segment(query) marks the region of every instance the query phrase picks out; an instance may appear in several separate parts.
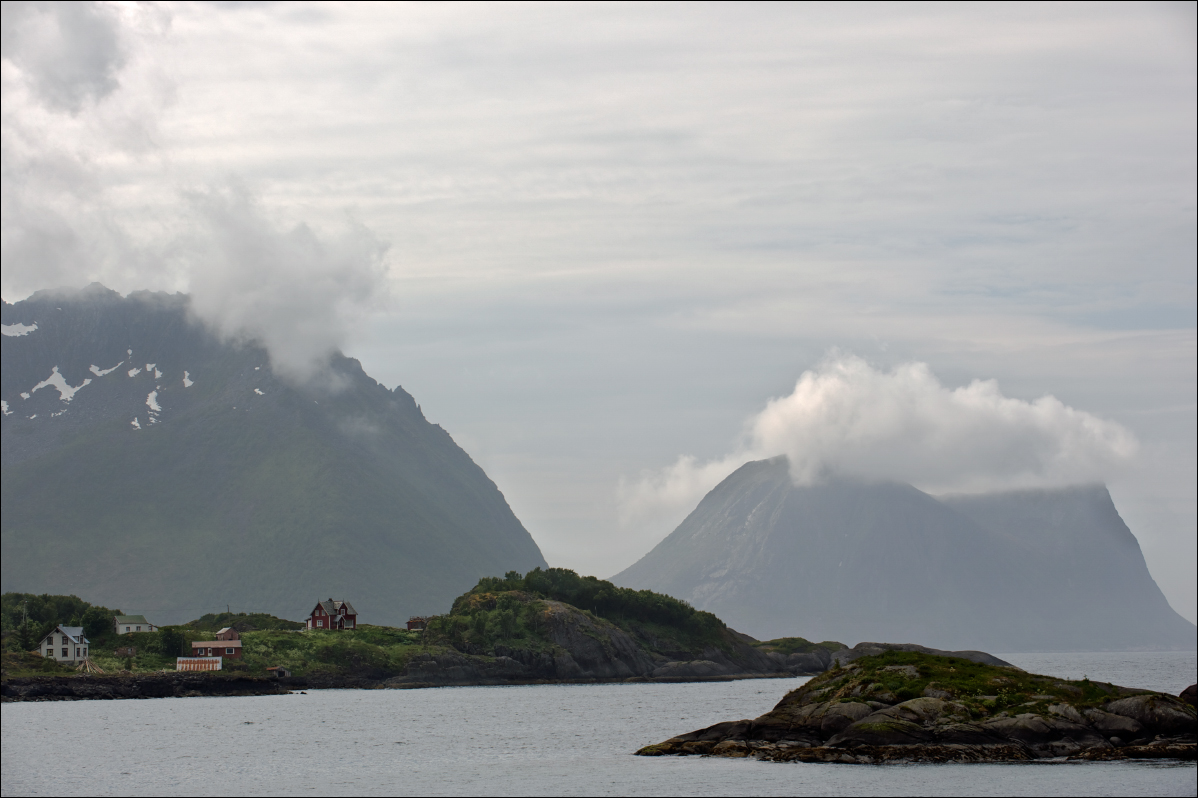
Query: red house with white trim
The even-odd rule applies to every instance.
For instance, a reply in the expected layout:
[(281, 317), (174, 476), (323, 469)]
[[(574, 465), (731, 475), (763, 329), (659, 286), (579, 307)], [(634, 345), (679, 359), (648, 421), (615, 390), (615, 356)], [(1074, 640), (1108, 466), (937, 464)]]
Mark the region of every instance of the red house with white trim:
[(356, 628), (356, 612), (348, 601), (328, 599), (327, 601), (319, 601), (307, 620), (307, 629), (328, 629), (343, 630)]

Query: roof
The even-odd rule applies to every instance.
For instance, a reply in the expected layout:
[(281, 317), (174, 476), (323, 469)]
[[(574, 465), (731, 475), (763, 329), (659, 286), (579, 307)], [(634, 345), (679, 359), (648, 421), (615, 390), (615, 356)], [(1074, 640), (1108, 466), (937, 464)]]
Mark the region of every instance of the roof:
[(141, 624), (152, 625), (145, 617), (144, 615), (117, 615), (115, 618), (115, 623), (122, 624)]
[(223, 627), (216, 632), (217, 635), (231, 631), (236, 631), (231, 627)]
[(83, 634), (83, 627), (71, 627), (59, 625), (49, 633), (43, 637), (43, 640), (53, 634), (65, 634), (75, 643), (83, 643), (85, 644), (90, 642)]
[(322, 607), (328, 614), (333, 615), (340, 614), (340, 609), (345, 608), (346, 614), (353, 615), (357, 615), (356, 611), (348, 601), (340, 600), (335, 600), (331, 599), (319, 601), (318, 605)]
[(215, 648), (226, 647), (242, 647), (242, 641), (238, 639), (233, 640), (217, 640), (195, 641), (191, 643), (191, 647), (211, 647)]

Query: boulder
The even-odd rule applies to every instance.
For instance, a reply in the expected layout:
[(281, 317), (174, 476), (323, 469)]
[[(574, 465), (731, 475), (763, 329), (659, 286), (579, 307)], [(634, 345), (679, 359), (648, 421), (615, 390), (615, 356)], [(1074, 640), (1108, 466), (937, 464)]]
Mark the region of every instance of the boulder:
[(1198, 717), (1193, 706), (1183, 703), (1180, 699), (1160, 694), (1146, 694), (1126, 697), (1109, 702), (1104, 708), (1107, 712), (1133, 719), (1142, 725), (1146, 731), (1152, 734), (1165, 735), (1195, 734), (1198, 729)]
[(1189, 704), (1192, 708), (1198, 706), (1198, 684), (1192, 684), (1183, 690), (1179, 696), (1182, 701)]
[(1112, 735), (1112, 743), (1115, 739), (1130, 740), (1137, 738), (1141, 733), (1144, 727), (1139, 722), (1131, 718), (1094, 709), (1085, 711), (1085, 716), (1091, 726), (1103, 734)]

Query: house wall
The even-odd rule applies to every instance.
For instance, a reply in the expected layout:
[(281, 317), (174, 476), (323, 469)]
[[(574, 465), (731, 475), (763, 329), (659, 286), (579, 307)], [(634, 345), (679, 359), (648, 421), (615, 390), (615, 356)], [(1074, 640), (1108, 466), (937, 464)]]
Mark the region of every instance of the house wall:
[[(42, 640), (39, 646), (39, 652), (45, 657), (62, 662), (76, 662), (88, 657), (88, 644), (72, 642), (67, 638), (68, 642), (63, 645), (62, 641), (65, 637), (56, 631)], [(50, 645), (46, 645), (48, 640), (52, 641)], [(65, 649), (66, 655), (62, 654)]]
[[(323, 613), (323, 610), (318, 608), (307, 620), (308, 628), (321, 628), (326, 629), (335, 628), (333, 623), (344, 618), (344, 625), (346, 629), (356, 628), (356, 615), (328, 615)], [(317, 621), (322, 621), (323, 625), (317, 625)]]
[[(229, 645), (231, 641), (205, 641), (206, 645), (203, 648), (192, 645), (192, 657), (205, 657), (209, 656), (231, 658), (242, 658), (242, 647)], [(231, 647), (234, 653), (226, 653)]]
[(158, 627), (152, 624), (116, 624), (115, 626), (117, 635), (130, 634), (140, 632), (150, 632), (157, 631)]

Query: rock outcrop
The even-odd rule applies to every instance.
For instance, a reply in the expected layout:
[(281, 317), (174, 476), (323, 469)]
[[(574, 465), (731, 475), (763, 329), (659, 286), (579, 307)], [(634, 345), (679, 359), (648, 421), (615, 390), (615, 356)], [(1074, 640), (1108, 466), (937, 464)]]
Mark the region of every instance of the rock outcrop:
[(631, 631), (560, 601), (539, 601), (544, 627), (538, 640), (498, 644), (484, 652), (471, 649), (422, 653), (411, 659), (402, 673), (383, 682), (389, 687), (566, 682), (670, 681), (696, 681), (793, 676), (784, 656), (758, 651), (752, 639), (727, 629), (718, 645), (708, 645), (691, 652), (688, 659), (674, 659), (660, 652), (652, 634), (630, 623)]
[(937, 657), (917, 652), (893, 651), (863, 657), (830, 671), (787, 695), (772, 711), (756, 719), (722, 723), (640, 749), (639, 755), (712, 755), (772, 760), (860, 763), (930, 761), (1014, 761), (1061, 757), (1086, 759), (1159, 758), (1194, 759), (1198, 717), (1193, 706), (1173, 696), (1088, 681), (1064, 681), (955, 657)]
[(211, 696), (241, 696), (286, 694), (288, 688), (275, 679), (255, 676), (199, 673), (167, 673), (163, 674), (128, 674), (15, 677), (6, 678), (0, 686), (0, 701), (46, 701)]

